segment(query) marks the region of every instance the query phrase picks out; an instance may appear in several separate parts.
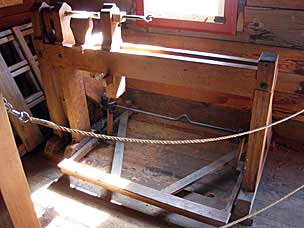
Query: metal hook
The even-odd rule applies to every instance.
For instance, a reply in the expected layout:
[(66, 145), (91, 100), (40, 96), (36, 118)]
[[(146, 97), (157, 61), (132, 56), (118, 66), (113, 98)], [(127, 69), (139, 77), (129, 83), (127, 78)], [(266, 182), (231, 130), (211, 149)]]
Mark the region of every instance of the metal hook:
[(152, 22), (153, 18), (153, 16), (149, 14), (149, 15), (125, 15), (121, 18), (123, 19), (134, 20), (142, 20), (146, 22), (147, 23), (148, 23)]

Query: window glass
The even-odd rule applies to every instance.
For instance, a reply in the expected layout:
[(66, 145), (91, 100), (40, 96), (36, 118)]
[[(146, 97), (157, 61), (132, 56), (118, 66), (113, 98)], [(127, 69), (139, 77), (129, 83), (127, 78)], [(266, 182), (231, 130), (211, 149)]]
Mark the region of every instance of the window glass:
[(147, 16), (147, 14), (152, 14), (154, 18), (174, 19), (179, 20), (198, 21), (203, 22), (207, 22), (214, 21), (214, 17), (224, 17), (225, 0), (186, 0), (188, 1), (182, 0), (144, 0), (144, 12)]

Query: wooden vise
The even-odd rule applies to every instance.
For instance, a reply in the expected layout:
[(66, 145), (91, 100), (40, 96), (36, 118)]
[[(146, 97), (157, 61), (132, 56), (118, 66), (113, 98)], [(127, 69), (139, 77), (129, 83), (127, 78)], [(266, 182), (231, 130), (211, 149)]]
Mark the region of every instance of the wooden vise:
[[(250, 130), (269, 124), (271, 120), (272, 101), (277, 75), (278, 55), (263, 53), (257, 60), (200, 52), (126, 43), (121, 40), (121, 23), (129, 16), (119, 10), (115, 4), (104, 4), (99, 12), (89, 12), (73, 11), (69, 4), (64, 3), (59, 5), (52, 6), (42, 5), (39, 10), (33, 11), (33, 25), (43, 82), (51, 119), (56, 123), (83, 130), (91, 130), (87, 106), (83, 78), (90, 76), (90, 73), (103, 73), (104, 77), (101, 82), (95, 81), (105, 87), (106, 94), (109, 99), (117, 99), (124, 93), (128, 79), (135, 79), (147, 83), (159, 83), (187, 90), (187, 98), (192, 99), (191, 89), (213, 91), (245, 97), (252, 99), (252, 108)], [(263, 165), (266, 157), (267, 141), (271, 138), (268, 129), (249, 135), (242, 186), (239, 195), (233, 201), (240, 216), (248, 214), (251, 208), (262, 172)], [(221, 216), (213, 216), (205, 207), (195, 211), (180, 207), (170, 202), (164, 202), (162, 197), (153, 199), (142, 192), (132, 192), (132, 190), (117, 190), (117, 186), (111, 186), (107, 183), (102, 186), (155, 205), (163, 207), (186, 216), (213, 224), (218, 225), (227, 223), (232, 212), (215, 212)], [(101, 31), (103, 39), (93, 44), (86, 43), (87, 38)], [(172, 91), (167, 91), (168, 95), (181, 97), (181, 95)], [(111, 129), (112, 116), (108, 111), (108, 122)], [(81, 21), (81, 26), (77, 27), (77, 20)], [(74, 136), (74, 140), (80, 140), (79, 136)], [(68, 173), (73, 176), (73, 171)], [(93, 180), (95, 184), (100, 182)], [(108, 133), (112, 133), (110, 128)]]

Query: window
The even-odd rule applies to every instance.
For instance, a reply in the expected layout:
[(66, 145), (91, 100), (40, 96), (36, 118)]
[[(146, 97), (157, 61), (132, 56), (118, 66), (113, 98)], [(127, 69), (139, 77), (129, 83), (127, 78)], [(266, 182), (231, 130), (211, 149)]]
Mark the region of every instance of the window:
[(229, 34), (234, 34), (236, 30), (237, 16), (237, 10), (238, 0), (137, 0), (137, 14), (142, 15), (146, 15), (150, 14), (153, 15), (153, 21), (148, 24), (139, 21), (138, 24), (142, 26), (157, 27), (187, 30), (207, 32)]

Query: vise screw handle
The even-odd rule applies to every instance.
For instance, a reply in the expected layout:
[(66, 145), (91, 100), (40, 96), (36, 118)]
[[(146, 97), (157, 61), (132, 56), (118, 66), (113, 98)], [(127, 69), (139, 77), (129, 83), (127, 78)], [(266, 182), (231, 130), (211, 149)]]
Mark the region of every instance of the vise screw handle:
[(124, 15), (123, 14), (122, 19), (133, 20), (141, 20), (146, 22), (147, 23), (152, 22), (153, 18), (153, 16), (149, 14), (150, 15)]

